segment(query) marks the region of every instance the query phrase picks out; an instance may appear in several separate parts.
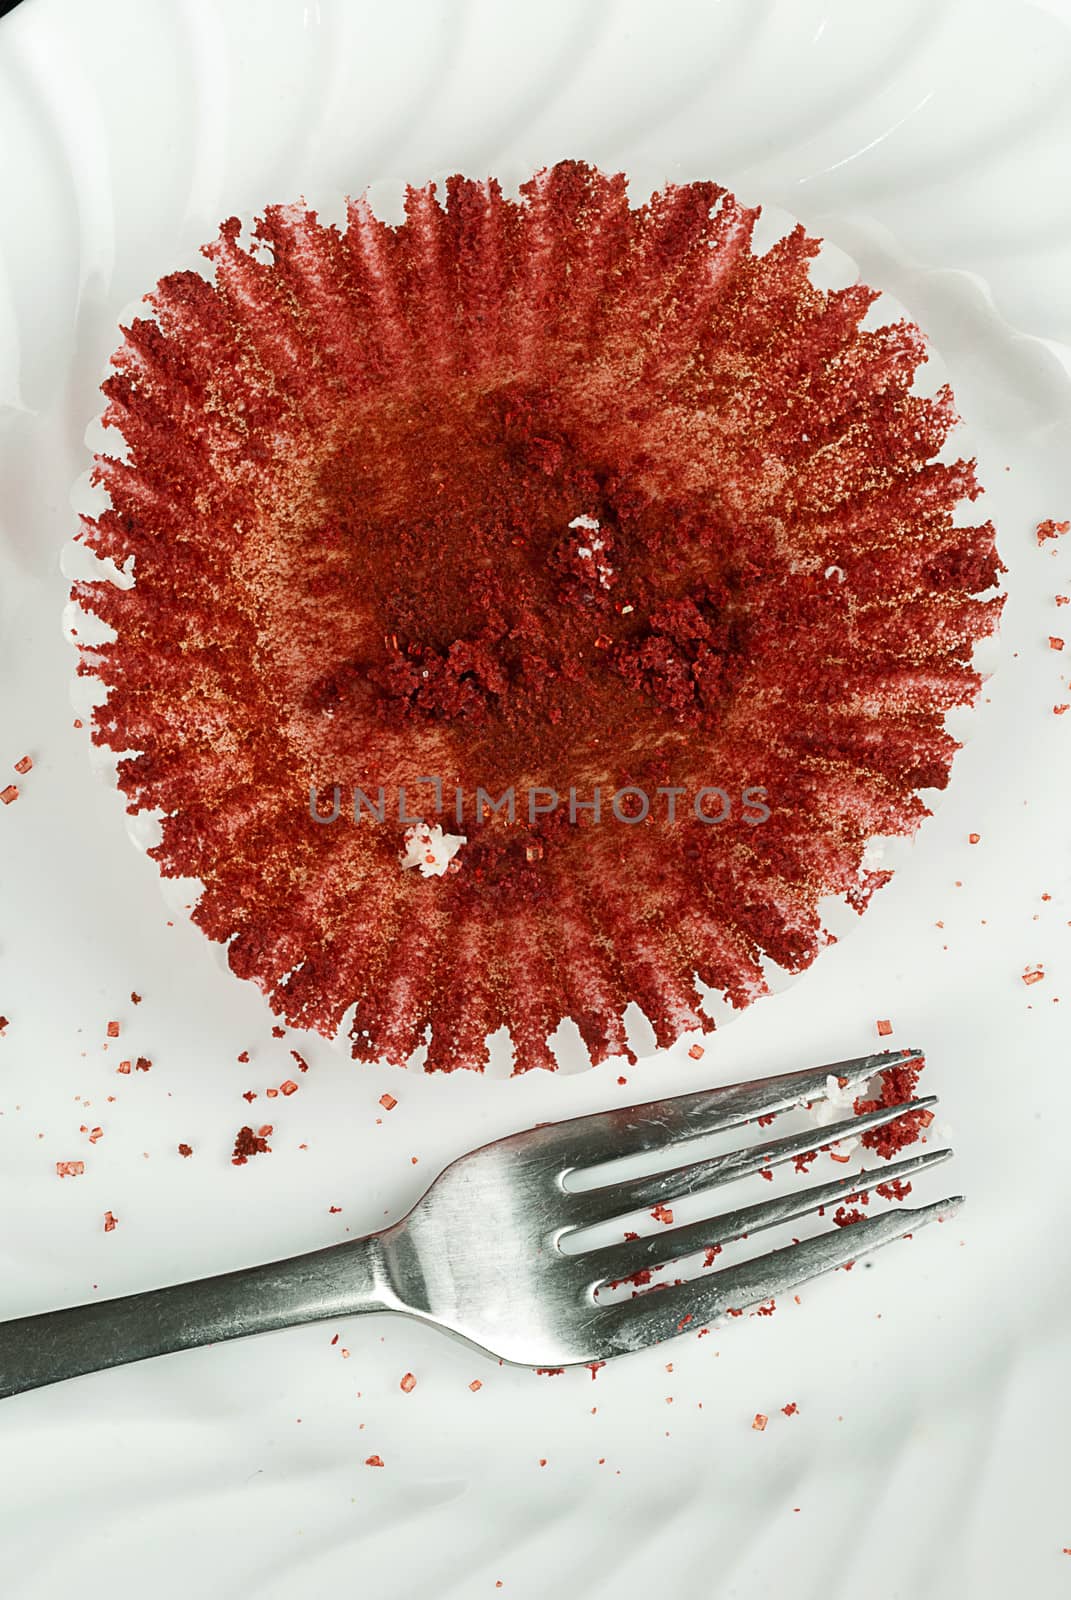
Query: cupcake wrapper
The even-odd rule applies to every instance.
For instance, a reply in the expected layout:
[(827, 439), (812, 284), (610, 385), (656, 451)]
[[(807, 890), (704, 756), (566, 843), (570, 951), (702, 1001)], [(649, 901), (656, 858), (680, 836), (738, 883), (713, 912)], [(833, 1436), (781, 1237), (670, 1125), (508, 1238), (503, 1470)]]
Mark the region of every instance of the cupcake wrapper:
[[(109, 691), (94, 713), (94, 745), (121, 754), (116, 776), (134, 814), (159, 823), (143, 835), (163, 873), (197, 892), (193, 918), (292, 1025), (348, 1035), (354, 1054), (403, 1061), (426, 1046), (428, 1067), (481, 1066), (486, 1036), (508, 1025), (519, 1070), (557, 1064), (549, 1036), (571, 1016), (593, 1061), (634, 1050), (622, 1019), (634, 1001), (662, 1046), (711, 1022), (707, 990), (737, 1010), (816, 957), (832, 899), (861, 911), (890, 868), (863, 859), (868, 838), (910, 838), (958, 748), (945, 719), (978, 693), (972, 646), (995, 630), (1001, 604), (992, 526), (956, 526), (955, 508), (978, 493), (972, 466), (946, 449), (955, 414), (949, 391), (918, 392), (923, 336), (907, 321), (871, 327), (876, 293), (856, 283), (816, 290), (819, 244), (795, 226), (755, 255), (756, 213), (712, 183), (669, 187), (634, 209), (624, 179), (564, 162), (524, 183), (517, 201), (493, 181), (408, 190), (403, 225), (384, 223), (366, 196), (346, 203), (344, 227), (325, 227), (307, 206), (270, 207), (245, 230), (232, 218), (204, 253), (210, 270), (171, 273), (149, 298), (155, 319), (131, 319), (105, 386), (104, 449), (76, 501), (83, 531), (67, 554), (82, 679)], [(312, 785), (327, 795), (353, 753), (389, 785), (437, 772), (481, 779), (477, 756), (491, 747), (499, 778), (542, 779), (525, 759), (573, 748), (579, 786), (654, 776), (662, 734), (696, 786), (776, 782), (777, 826), (742, 830), (628, 828), (481, 830), (441, 880), (399, 870), (399, 830), (317, 825), (302, 807)], [(547, 685), (527, 686), (493, 618), (528, 589), (543, 596), (532, 629), (560, 621), (579, 688), (564, 730), (607, 727), (604, 745), (553, 743)], [(469, 609), (454, 643), (394, 634), (391, 606), (427, 569), (442, 573), (442, 592)], [(493, 601), (458, 581), (472, 544), (503, 570)], [(512, 552), (558, 508), (560, 535), (527, 568)], [(362, 541), (377, 538), (392, 587), (383, 599)], [(86, 548), (115, 565), (107, 578), (77, 568)], [(595, 567), (589, 525), (606, 530)], [(449, 493), (438, 510), (430, 461)], [(850, 275), (830, 251), (821, 267)]]

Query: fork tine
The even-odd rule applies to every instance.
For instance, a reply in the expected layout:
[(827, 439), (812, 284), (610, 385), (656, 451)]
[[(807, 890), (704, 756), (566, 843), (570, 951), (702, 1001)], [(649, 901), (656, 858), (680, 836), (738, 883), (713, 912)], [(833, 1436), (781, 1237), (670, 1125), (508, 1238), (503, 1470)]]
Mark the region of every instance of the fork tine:
[(836, 1063), (652, 1101), (615, 1110), (573, 1118), (547, 1131), (547, 1138), (574, 1169), (618, 1156), (631, 1156), (726, 1129), (761, 1115), (773, 1114), (825, 1096), (828, 1076), (845, 1079), (848, 1087), (860, 1086), (889, 1067), (909, 1066), (924, 1059), (920, 1049), (880, 1052)]
[(671, 1201), (784, 1162), (797, 1154), (823, 1148), (842, 1139), (888, 1123), (912, 1111), (925, 1109), (936, 1103), (936, 1097), (927, 1096), (819, 1128), (812, 1127), (765, 1143), (741, 1147), (731, 1152), (647, 1176), (604, 1185), (589, 1190), (564, 1190), (571, 1227), (567, 1231)]
[(887, 1243), (915, 1231), (935, 1219), (951, 1215), (963, 1202), (960, 1195), (920, 1208), (891, 1210), (846, 1228), (839, 1228), (682, 1284), (640, 1294), (631, 1299), (593, 1310), (588, 1326), (591, 1337), (591, 1360), (639, 1349), (687, 1331), (695, 1331), (730, 1310), (737, 1311), (775, 1299), (815, 1277), (856, 1260)]
[(701, 1250), (810, 1214), (848, 1195), (875, 1189), (877, 1185), (901, 1179), (948, 1160), (952, 1150), (944, 1149), (897, 1161), (881, 1169), (865, 1169), (824, 1184), (804, 1187), (797, 1191), (695, 1222), (665, 1229), (647, 1237), (601, 1246), (583, 1253), (582, 1259), (592, 1267), (592, 1284), (619, 1281), (641, 1269), (661, 1266)]

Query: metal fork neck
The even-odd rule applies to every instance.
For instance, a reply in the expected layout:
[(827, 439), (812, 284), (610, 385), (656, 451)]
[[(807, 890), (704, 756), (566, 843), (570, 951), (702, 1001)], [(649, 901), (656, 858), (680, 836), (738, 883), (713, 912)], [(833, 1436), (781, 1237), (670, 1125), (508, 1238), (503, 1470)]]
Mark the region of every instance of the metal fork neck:
[(398, 1302), (387, 1280), (380, 1239), (374, 1235), (280, 1261), (182, 1284), (0, 1324), (0, 1396), (6, 1396), (107, 1367), (302, 1323), (393, 1308)]

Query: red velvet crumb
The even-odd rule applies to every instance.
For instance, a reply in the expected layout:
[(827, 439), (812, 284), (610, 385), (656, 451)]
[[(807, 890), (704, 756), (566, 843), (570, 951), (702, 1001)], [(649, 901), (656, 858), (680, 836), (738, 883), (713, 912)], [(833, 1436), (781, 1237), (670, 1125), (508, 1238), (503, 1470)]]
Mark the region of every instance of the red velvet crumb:
[(243, 1126), (236, 1136), (232, 1160), (233, 1165), (244, 1165), (249, 1157), (261, 1153), (270, 1153), (270, 1147), (267, 1142), (267, 1137), (262, 1133), (255, 1133), (250, 1126)]

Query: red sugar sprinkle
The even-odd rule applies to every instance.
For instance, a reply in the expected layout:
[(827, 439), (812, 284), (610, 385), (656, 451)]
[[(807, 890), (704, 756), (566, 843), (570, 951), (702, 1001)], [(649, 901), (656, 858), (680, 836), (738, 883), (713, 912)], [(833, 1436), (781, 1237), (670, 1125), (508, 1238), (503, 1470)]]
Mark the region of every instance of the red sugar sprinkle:
[(756, 1413), (752, 1423), (752, 1429), (756, 1431), (764, 1431), (768, 1423), (768, 1416), (760, 1413)]
[(384, 1109), (389, 1111), (393, 1109), (398, 1103), (395, 1097), (386, 1091), (379, 1099), (379, 1103)]
[(696, 1043), (689, 1048), (688, 1055), (693, 1059), (701, 1059), (705, 1053), (705, 1048), (702, 1044)]
[(1063, 651), (1065, 644), (1064, 639), (1056, 636), (1049, 636), (1049, 645), (1052, 650), (1057, 651)]
[(148, 1072), (152, 1066), (152, 1060), (143, 1056), (139, 1056), (134, 1063), (135, 1070), (143, 1072)]
[[(761, 255), (750, 244), (758, 215), (713, 181), (676, 184), (631, 207), (626, 177), (567, 160), (536, 174), (510, 199), (496, 182), (460, 178), (410, 192), (405, 222), (387, 226), (358, 198), (337, 230), (300, 205), (266, 207), (250, 245), (233, 217), (205, 249), (213, 281), (185, 271), (165, 276), (125, 333), (104, 386), (106, 417), (132, 449), (95, 461), (110, 507), (82, 524), (88, 549), (137, 567), (133, 588), (78, 579), (72, 597), (116, 632), (83, 668), (107, 688), (93, 738), (118, 752), (129, 810), (163, 812), (160, 869), (205, 883), (193, 919), (289, 1023), (331, 1035), (352, 1005), (353, 1054), (403, 1064), (430, 1031), (426, 1070), (483, 1066), (485, 1035), (508, 1022), (518, 1071), (557, 1065), (548, 1042), (569, 993), (591, 1058), (604, 1062), (627, 1049), (621, 1012), (639, 1003), (663, 1047), (705, 1022), (695, 976), (742, 1008), (766, 991), (763, 957), (800, 972), (823, 946), (818, 902), (841, 893), (861, 912), (889, 875), (862, 866), (869, 836), (912, 833), (927, 811), (918, 791), (945, 784), (953, 754), (944, 712), (978, 693), (970, 647), (996, 628), (1002, 601), (984, 597), (1001, 575), (991, 523), (958, 527), (955, 509), (981, 492), (970, 461), (939, 459), (957, 417), (953, 395), (912, 392), (926, 342), (910, 322), (866, 327), (873, 289), (817, 290), (808, 271), (821, 243), (799, 228)], [(514, 829), (501, 814), (466, 827), (465, 870), (431, 880), (398, 869), (404, 827), (322, 826), (294, 796), (295, 771), (324, 799), (360, 761), (374, 796), (379, 773), (435, 771), (444, 746), (464, 786), (498, 794), (529, 773), (610, 794), (629, 784), (681, 793), (675, 825), (620, 826), (559, 810)], [(715, 772), (736, 812), (723, 827), (689, 803)], [(772, 815), (750, 829), (741, 795), (760, 775)], [(556, 958), (510, 966), (516, 936)], [(637, 898), (656, 914), (637, 931)], [(449, 960), (463, 929), (467, 959)], [(830, 804), (814, 806), (816, 772)]]
[(120, 1031), (120, 1025), (118, 1021), (112, 1020), (107, 1023), (106, 1033), (108, 1038), (118, 1038)]
[(1023, 983), (1029, 986), (1043, 980), (1045, 975), (1043, 967), (1040, 965), (1033, 969), (1026, 969), (1022, 975), (1022, 979)]
[(5, 1016), (0, 1015), (0, 1036), (4, 1035), (9, 1024), (9, 1019)]
[(14, 770), (21, 775), (24, 775), (32, 769), (33, 765), (32, 759), (29, 755), (25, 755), (14, 763)]
[(177, 1147), (180, 1156), (187, 1158), (192, 1156), (193, 1152), (192, 1146), (187, 1143), (180, 1143)]
[(279, 1092), (285, 1096), (289, 1096), (297, 1092), (298, 1088), (298, 1084), (292, 1080), (287, 1079), (279, 1087)]
[(468, 1386), (471, 1391), (476, 1392), (482, 1388), (482, 1381), (478, 1379), (473, 1379)]
[(306, 1072), (310, 1069), (308, 1063), (302, 1055), (294, 1049), (289, 1052), (302, 1073)]
[(402, 1391), (409, 1394), (415, 1388), (417, 1380), (412, 1372), (406, 1372), (402, 1377), (399, 1385)]
[(365, 1465), (372, 1467), (384, 1467), (383, 1459), (377, 1454), (365, 1459)]
[(17, 786), (8, 784), (0, 793), (0, 799), (5, 805), (9, 805), (17, 799), (19, 794), (19, 790)]
[(285, 1029), (274, 1024), (271, 1031), (273, 1037), (282, 1039), (281, 1038), (285, 1037)]
[(328, 1207), (329, 1211), (329, 1214), (337, 1214), (341, 1212), (342, 1208), (338, 1206), (332, 1205)]
[(132, 1004), (139, 1005), (142, 1000), (142, 996), (136, 992), (132, 991), (130, 997)]
[(890, 1019), (881, 1019), (876, 1022), (876, 1029), (879, 1036), (889, 1036), (893, 1030), (893, 1025)]
[(250, 1090), (243, 1092), (242, 1096), (250, 1105), (257, 1096), (256, 1092)]
[(798, 1404), (792, 1401), (781, 1408), (783, 1413), (786, 1417), (798, 1414)]
[(1071, 527), (1071, 521), (1056, 521), (1051, 518), (1038, 523), (1036, 529), (1037, 542), (1039, 546), (1050, 540), (1068, 532)]
[(132, 1069), (132, 1064), (130, 1060), (123, 1060), (118, 1065), (116, 1069), (117, 1073), (125, 1075), (129, 1075)]
[(247, 1064), (250, 1059), (249, 1050), (243, 1050), (236, 1058), (239, 1063), (243, 1064)]
[(118, 1220), (110, 1209), (104, 1213), (104, 1231), (109, 1232), (114, 1230), (118, 1224)]
[(661, 1203), (652, 1208), (651, 1214), (655, 1219), (667, 1225), (673, 1224), (673, 1212), (671, 1208)]
[(69, 1160), (67, 1161), (57, 1161), (55, 1165), (57, 1174), (61, 1177), (78, 1176), (83, 1175), (85, 1168), (84, 1160)]

